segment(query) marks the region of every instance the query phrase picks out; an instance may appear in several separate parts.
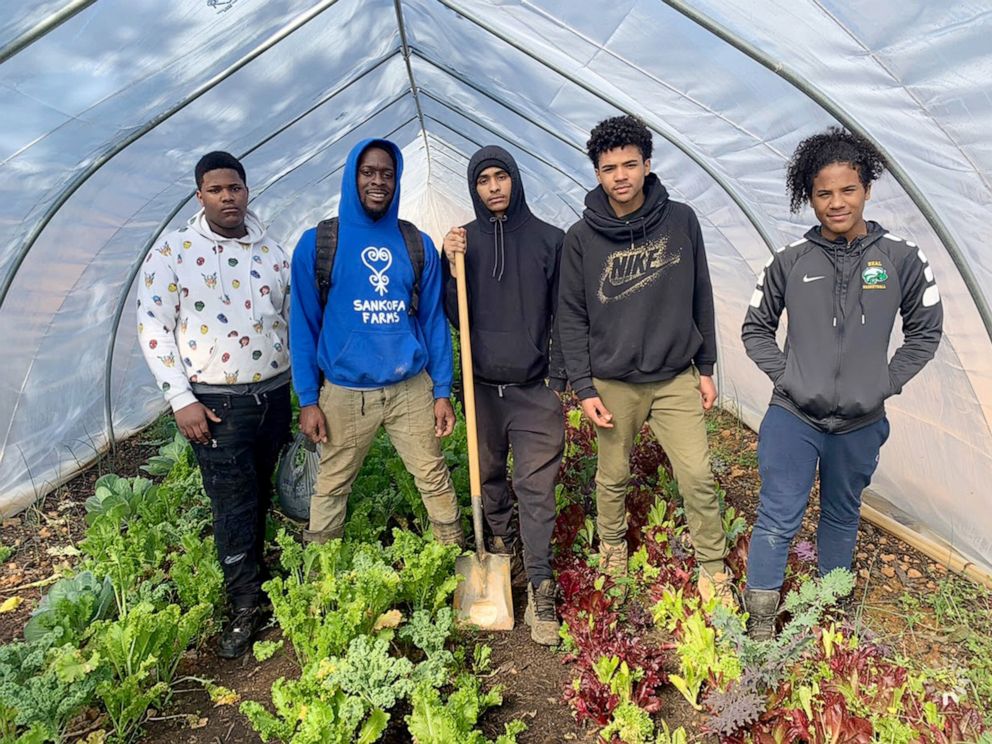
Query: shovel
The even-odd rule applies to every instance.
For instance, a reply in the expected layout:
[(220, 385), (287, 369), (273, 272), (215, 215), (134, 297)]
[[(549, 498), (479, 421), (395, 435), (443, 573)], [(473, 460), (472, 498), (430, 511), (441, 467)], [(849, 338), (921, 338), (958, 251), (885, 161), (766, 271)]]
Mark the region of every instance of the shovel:
[(465, 578), (456, 588), (454, 601), (457, 622), (461, 625), (470, 625), (489, 630), (513, 630), (514, 624), (511, 590), (510, 556), (493, 554), (486, 551), (483, 538), (483, 520), (473, 373), (469, 326), (464, 254), (456, 253), (456, 277), (462, 372), (473, 522), (476, 552), (457, 557), (455, 567), (456, 573)]

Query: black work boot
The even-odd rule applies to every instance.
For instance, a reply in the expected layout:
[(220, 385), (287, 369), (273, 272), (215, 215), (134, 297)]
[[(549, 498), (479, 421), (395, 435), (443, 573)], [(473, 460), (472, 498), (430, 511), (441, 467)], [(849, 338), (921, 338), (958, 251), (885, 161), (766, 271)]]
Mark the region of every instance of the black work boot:
[(780, 592), (776, 590), (746, 589), (744, 599), (745, 609), (749, 615), (746, 626), (748, 635), (752, 640), (759, 641), (771, 640), (775, 634), (776, 619), (780, 596)]
[(852, 590), (852, 592), (837, 598), (836, 602), (831, 606), (825, 607), (823, 620), (824, 624), (830, 621), (836, 622), (839, 624), (847, 623), (853, 626), (857, 621), (860, 613), (861, 607), (856, 591)]
[(549, 646), (557, 646), (560, 639), (559, 632), (560, 626), (556, 613), (555, 592), (556, 586), (553, 580), (545, 578), (536, 589), (532, 584), (528, 583), (528, 602), (524, 617), (525, 623), (531, 627), (531, 636), (533, 641), (539, 644)]
[(516, 587), (523, 587), (527, 585), (528, 581), (523, 559), (521, 542), (516, 535), (504, 536), (493, 536), (491, 540), (491, 553), (499, 555), (508, 555), (510, 560), (511, 578), (511, 586)]
[(257, 632), (265, 623), (265, 614), (260, 607), (251, 607), (233, 610), (231, 619), (223, 631), (218, 646), (218, 656), (228, 659), (238, 658), (248, 651)]

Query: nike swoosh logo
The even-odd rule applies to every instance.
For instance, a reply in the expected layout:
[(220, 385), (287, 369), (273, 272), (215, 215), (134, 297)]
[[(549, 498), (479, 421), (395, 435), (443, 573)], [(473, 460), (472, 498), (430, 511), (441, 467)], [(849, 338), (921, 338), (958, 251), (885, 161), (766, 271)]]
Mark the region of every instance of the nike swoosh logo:
[(825, 278), (825, 276), (817, 276), (811, 277), (805, 274), (804, 275), (802, 281), (805, 283), (813, 282), (814, 281)]
[(611, 282), (606, 278), (601, 282), (600, 291), (600, 299), (604, 304), (627, 297), (651, 283), (659, 277), (665, 268), (680, 262), (680, 256), (676, 255), (666, 258), (663, 262), (637, 277), (615, 284)]

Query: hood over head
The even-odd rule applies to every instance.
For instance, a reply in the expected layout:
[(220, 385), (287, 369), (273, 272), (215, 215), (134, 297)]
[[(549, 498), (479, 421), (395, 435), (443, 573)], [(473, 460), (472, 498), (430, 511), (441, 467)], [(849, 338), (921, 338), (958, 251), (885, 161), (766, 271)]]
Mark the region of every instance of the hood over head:
[[(339, 218), (342, 223), (363, 226), (369, 226), (379, 223), (397, 223), (400, 197), (400, 185), (403, 167), (402, 151), (392, 142), (384, 139), (370, 138), (361, 141), (354, 146), (348, 155), (342, 178), (341, 195), (339, 209)], [(395, 190), (387, 212), (378, 220), (374, 220), (367, 214), (359, 196), (357, 186), (358, 162), (363, 152), (371, 146), (377, 146), (391, 153), (395, 162), (396, 177)]]
[(508, 173), (512, 184), (509, 202), (502, 224), (503, 230), (512, 230), (527, 220), (532, 215), (526, 203), (524, 188), (516, 162), (510, 153), (498, 146), (490, 145), (480, 149), (471, 158), (467, 173), (469, 191), (480, 228), (485, 232), (495, 232), (495, 218), (479, 196), (476, 186), (476, 182), (481, 172), (490, 167), (500, 167)]
[(663, 220), (669, 199), (667, 190), (654, 173), (649, 173), (645, 179), (644, 186), (645, 202), (638, 210), (621, 218), (616, 216), (605, 191), (600, 184), (586, 195), (583, 218), (594, 230), (612, 240), (634, 243), (637, 239), (645, 238)]

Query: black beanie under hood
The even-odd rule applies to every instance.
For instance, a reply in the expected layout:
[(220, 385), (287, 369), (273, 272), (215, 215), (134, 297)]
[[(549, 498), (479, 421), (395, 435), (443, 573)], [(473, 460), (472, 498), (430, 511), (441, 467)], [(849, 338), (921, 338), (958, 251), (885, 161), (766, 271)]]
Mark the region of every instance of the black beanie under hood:
[[(470, 160), (468, 171), (468, 185), (479, 227), (483, 233), (493, 234), (493, 264), (492, 277), (501, 282), (506, 261), (503, 232), (512, 231), (529, 220), (531, 214), (525, 200), (524, 189), (516, 162), (508, 152), (499, 146), (486, 146), (477, 151)], [(479, 176), (484, 170), (491, 167), (498, 167), (506, 171), (511, 180), (511, 191), (508, 205), (504, 214), (498, 218), (487, 208), (478, 193), (476, 183)]]
[(513, 157), (505, 149), (494, 145), (481, 148), (471, 158), (467, 172), (469, 192), (471, 196), (476, 216), (484, 232), (495, 232), (495, 222), (492, 214), (479, 196), (476, 186), (476, 182), (481, 172), (490, 167), (500, 167), (508, 173), (512, 183), (509, 203), (501, 225), (504, 230), (513, 230), (528, 219), (531, 214), (525, 199), (524, 188), (518, 167)]

